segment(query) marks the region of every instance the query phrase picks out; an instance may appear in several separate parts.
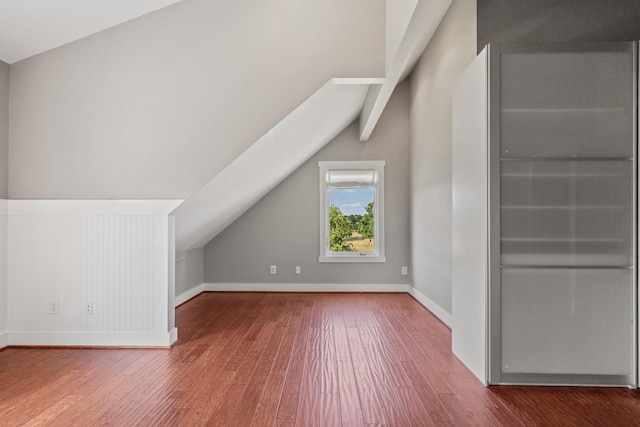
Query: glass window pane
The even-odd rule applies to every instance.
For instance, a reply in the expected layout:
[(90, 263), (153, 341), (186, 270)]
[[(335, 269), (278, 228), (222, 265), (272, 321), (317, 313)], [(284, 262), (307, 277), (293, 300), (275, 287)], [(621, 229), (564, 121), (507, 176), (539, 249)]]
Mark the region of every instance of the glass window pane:
[(329, 199), (330, 251), (335, 252), (375, 252), (374, 219), (374, 188), (370, 187), (360, 188), (329, 188)]

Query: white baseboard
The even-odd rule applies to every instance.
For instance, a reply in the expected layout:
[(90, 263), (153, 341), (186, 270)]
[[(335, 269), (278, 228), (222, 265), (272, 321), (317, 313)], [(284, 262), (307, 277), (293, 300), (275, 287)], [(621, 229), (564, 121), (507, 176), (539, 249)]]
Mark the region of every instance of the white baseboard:
[(175, 296), (175, 307), (182, 304), (205, 291), (205, 287), (204, 283), (199, 285), (194, 287), (180, 294)]
[(8, 334), (6, 333), (1, 333), (0, 336), (0, 348), (3, 348), (8, 346)]
[(91, 347), (95, 346), (114, 347), (169, 347), (172, 343), (171, 339), (174, 335), (177, 340), (177, 329), (174, 328), (175, 332), (173, 331), (166, 333), (120, 333), (98, 332), (8, 332), (8, 345), (15, 346), (81, 346)]
[(408, 293), (411, 295), (426, 308), (431, 312), (450, 329), (452, 324), (452, 316), (438, 305), (419, 291), (413, 287), (409, 287)]
[(178, 328), (175, 327), (169, 331), (169, 340), (170, 346), (178, 340)]
[(301, 283), (204, 283), (204, 291), (267, 292), (393, 292), (406, 293), (409, 289), (409, 285), (401, 284), (323, 284)]

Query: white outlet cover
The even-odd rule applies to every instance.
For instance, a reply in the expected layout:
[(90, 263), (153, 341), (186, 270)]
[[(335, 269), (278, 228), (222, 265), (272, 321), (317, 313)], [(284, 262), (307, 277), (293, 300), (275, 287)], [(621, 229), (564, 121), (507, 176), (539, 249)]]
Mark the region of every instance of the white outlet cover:
[(59, 314), (59, 300), (57, 299), (52, 299), (51, 301), (50, 299), (49, 310), (49, 314), (53, 314), (55, 315)]

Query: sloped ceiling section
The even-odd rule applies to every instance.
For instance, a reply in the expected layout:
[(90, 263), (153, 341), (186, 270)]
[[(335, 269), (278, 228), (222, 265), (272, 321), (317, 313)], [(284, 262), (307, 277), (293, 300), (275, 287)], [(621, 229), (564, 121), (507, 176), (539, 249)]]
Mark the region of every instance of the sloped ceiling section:
[(180, 1), (181, 0), (1, 0), (0, 5), (0, 60), (10, 64), (95, 33)]
[(233, 161), (214, 178), (173, 212), (176, 218), (176, 250), (181, 251), (202, 246), (231, 224), (255, 203), (317, 152), (350, 124), (360, 112), (369, 84), (380, 84), (382, 79), (344, 79), (331, 79), (297, 108)]
[(384, 75), (384, 0), (184, 0), (101, 32), (11, 65), (10, 158), (9, 198), (29, 199), (185, 199), (202, 187), (332, 77), (380, 77)]

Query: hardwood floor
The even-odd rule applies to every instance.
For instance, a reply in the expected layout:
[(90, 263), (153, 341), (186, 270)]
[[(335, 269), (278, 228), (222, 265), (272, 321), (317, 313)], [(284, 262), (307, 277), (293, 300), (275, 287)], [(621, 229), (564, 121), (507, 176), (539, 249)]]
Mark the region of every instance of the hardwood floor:
[(640, 391), (606, 388), (483, 387), (450, 351), (451, 332), (408, 294), (205, 293), (176, 309), (180, 340), (172, 350), (96, 349), (10, 349), (0, 352), (0, 425), (86, 426), (101, 425), (132, 426), (180, 425), (253, 426), (533, 426), (640, 426)]

